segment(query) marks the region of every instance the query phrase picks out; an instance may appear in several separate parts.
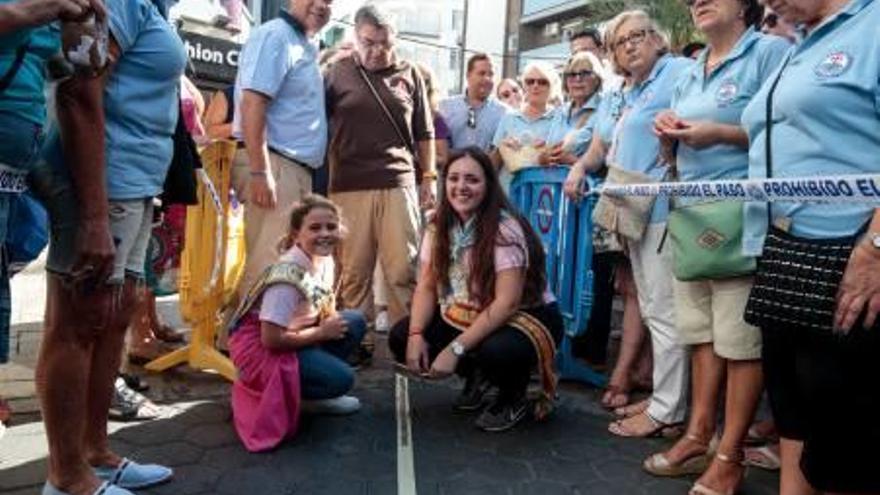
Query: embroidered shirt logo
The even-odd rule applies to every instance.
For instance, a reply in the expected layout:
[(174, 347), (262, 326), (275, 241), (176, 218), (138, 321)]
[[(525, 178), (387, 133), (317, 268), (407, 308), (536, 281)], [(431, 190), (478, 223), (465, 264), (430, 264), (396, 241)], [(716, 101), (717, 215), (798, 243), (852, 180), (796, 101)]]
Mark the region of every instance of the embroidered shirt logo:
[(712, 228), (708, 228), (699, 235), (696, 240), (697, 244), (702, 247), (709, 250), (714, 250), (722, 246), (726, 242), (727, 238), (725, 235)]
[(729, 79), (722, 82), (715, 96), (716, 103), (720, 106), (726, 106), (733, 102), (737, 95), (738, 91), (738, 87), (735, 81)]
[(821, 78), (827, 78), (840, 76), (842, 74), (849, 68), (852, 62), (852, 57), (847, 53), (843, 51), (836, 51), (830, 53), (816, 66), (814, 70), (817, 76)]

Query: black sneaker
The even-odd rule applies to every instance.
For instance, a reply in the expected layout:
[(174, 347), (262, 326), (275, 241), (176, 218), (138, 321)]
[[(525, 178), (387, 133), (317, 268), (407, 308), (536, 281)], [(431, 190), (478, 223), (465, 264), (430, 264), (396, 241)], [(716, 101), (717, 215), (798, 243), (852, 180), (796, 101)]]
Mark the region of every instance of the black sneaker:
[(526, 418), (530, 407), (530, 403), (525, 396), (513, 401), (503, 401), (499, 399), (483, 411), (475, 421), (475, 425), (482, 430), (488, 432), (501, 432), (510, 430)]
[(351, 352), (347, 359), (347, 363), (356, 370), (358, 370), (370, 367), (372, 363), (373, 354), (373, 350), (362, 344)]
[(456, 399), (453, 405), (453, 410), (457, 412), (466, 413), (480, 410), (494, 398), (497, 397), (497, 389), (492, 386), (483, 376), (479, 371), (474, 371), (466, 380), (463, 389)]

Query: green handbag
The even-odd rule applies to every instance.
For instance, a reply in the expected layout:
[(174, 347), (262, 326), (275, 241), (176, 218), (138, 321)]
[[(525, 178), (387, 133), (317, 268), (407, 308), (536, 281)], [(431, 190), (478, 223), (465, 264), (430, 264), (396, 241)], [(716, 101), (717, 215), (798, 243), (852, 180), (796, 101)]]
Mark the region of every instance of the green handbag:
[(674, 258), (673, 271), (676, 278), (682, 281), (731, 278), (755, 273), (756, 267), (756, 258), (742, 255), (743, 215), (743, 203), (733, 201), (713, 201), (679, 206), (671, 209), (667, 223), (668, 234), (671, 240)]

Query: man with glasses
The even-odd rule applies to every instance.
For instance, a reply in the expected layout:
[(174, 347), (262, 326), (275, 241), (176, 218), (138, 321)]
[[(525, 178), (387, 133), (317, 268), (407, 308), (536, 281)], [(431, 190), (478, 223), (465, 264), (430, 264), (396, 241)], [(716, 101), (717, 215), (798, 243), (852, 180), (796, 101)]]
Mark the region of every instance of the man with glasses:
[[(331, 139), (328, 157), (330, 169), (330, 198), (340, 206), (348, 233), (343, 242), (341, 259), (342, 271), (341, 299), (345, 308), (363, 310), (370, 322), (375, 319), (373, 303), (373, 273), (378, 258), (386, 281), (389, 319), (393, 324), (407, 314), (415, 284), (415, 266), (419, 236), (421, 208), (432, 208), (434, 201), (436, 179), (433, 119), (424, 80), (412, 64), (398, 58), (395, 51), (396, 30), (388, 14), (375, 5), (367, 4), (355, 13), (355, 54), (334, 63), (324, 77)], [(368, 358), (373, 336), (368, 333), (360, 359), (365, 362)]]
[(289, 0), (288, 9), (281, 11), (280, 17), (264, 24), (252, 32), (241, 53), (235, 93), (234, 135), (243, 140), (244, 147), (236, 155), (233, 173), (233, 187), (244, 204), (245, 236), (248, 249), (244, 273), (239, 286), (240, 295), (247, 291), (260, 273), (277, 259), (276, 246), (280, 235), (287, 231), (290, 213), (295, 203), (312, 189), (312, 172), (323, 165), (327, 141), (327, 128), (322, 77), (318, 65), (318, 31), (329, 21), (332, 0)]
[(486, 53), (479, 53), (472, 56), (467, 62), (466, 89), (465, 93), (444, 99), (440, 104), (440, 112), (450, 129), (450, 148), (454, 150), (476, 145), (487, 152), (491, 149), (492, 140), (501, 119), (509, 110), (505, 105), (492, 96), (494, 85), (494, 71), (492, 61)]

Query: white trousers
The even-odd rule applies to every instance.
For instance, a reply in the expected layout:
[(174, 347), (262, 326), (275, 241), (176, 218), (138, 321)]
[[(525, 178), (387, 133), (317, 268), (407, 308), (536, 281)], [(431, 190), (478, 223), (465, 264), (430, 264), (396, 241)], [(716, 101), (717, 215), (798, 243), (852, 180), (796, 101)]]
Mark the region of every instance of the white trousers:
[(629, 252), (641, 313), (650, 333), (653, 351), (653, 391), (647, 413), (655, 420), (665, 424), (683, 422), (686, 412), (689, 377), (689, 361), (687, 347), (683, 345), (675, 325), (673, 280), (671, 250), (667, 240), (662, 253), (657, 253), (665, 228), (665, 223), (650, 224), (641, 241), (629, 244)]

